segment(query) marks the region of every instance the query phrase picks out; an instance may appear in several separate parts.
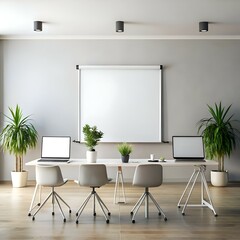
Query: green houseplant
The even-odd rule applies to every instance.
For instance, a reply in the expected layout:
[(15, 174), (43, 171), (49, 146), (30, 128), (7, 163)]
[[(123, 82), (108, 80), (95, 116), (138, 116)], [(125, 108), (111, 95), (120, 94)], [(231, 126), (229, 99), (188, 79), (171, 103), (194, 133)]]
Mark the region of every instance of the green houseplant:
[(96, 162), (97, 156), (97, 152), (95, 151), (95, 147), (101, 139), (102, 138), (104, 133), (97, 129), (97, 127), (95, 126), (92, 127), (87, 124), (83, 127), (84, 139), (85, 143), (88, 149), (86, 156), (87, 157), (87, 161), (92, 163), (95, 162)]
[(121, 155), (122, 161), (123, 162), (127, 163), (129, 160), (129, 156), (132, 151), (132, 146), (127, 143), (123, 143), (118, 145), (118, 150)]
[(29, 116), (24, 117), (21, 110), (18, 104), (15, 109), (9, 108), (11, 116), (4, 115), (7, 119), (7, 125), (5, 126), (0, 134), (0, 140), (3, 150), (15, 155), (15, 171), (12, 171), (12, 182), (14, 187), (22, 187), (26, 185), (27, 177), (27, 172), (23, 170), (23, 155), (27, 153), (27, 149), (35, 147), (37, 142), (38, 136), (37, 132), (30, 119)]
[(219, 104), (215, 104), (214, 108), (208, 105), (208, 109), (211, 116), (209, 118), (205, 118), (201, 119), (198, 123), (199, 125), (198, 130), (203, 137), (205, 147), (206, 157), (210, 159), (218, 159), (218, 170), (211, 171), (211, 181), (213, 185), (218, 186), (226, 186), (228, 182), (228, 172), (224, 168), (224, 155), (230, 157), (232, 151), (236, 146), (236, 139), (238, 131), (237, 129), (233, 127), (233, 122), (237, 120), (232, 119), (234, 115), (228, 115), (231, 105), (226, 108), (222, 106), (221, 101)]

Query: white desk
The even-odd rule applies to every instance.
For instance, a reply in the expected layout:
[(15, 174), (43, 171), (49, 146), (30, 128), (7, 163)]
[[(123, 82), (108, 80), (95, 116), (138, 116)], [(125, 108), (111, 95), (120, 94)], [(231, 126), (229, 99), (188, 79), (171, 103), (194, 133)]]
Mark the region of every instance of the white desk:
[[(177, 206), (179, 207), (183, 206), (182, 215), (185, 215), (185, 210), (187, 206), (194, 207), (206, 207), (210, 208), (213, 212), (215, 216), (217, 216), (211, 198), (207, 183), (205, 176), (205, 171), (207, 166), (217, 166), (217, 162), (208, 160), (204, 162), (190, 161), (183, 161), (167, 160), (164, 162), (150, 162), (153, 164), (160, 164), (164, 167), (177, 167), (175, 166), (184, 167), (188, 167), (190, 166), (194, 168), (193, 173), (189, 180), (183, 193), (179, 201)], [(122, 163), (121, 159), (98, 159), (96, 163), (102, 163), (109, 167), (116, 167), (121, 170), (122, 174), (122, 168), (128, 167), (127, 168), (131, 167), (135, 168), (139, 164), (149, 163), (147, 159), (131, 159), (129, 163)], [(86, 159), (70, 159), (70, 163), (63, 162), (59, 162), (55, 163), (51, 162), (38, 162), (39, 159), (36, 159), (25, 164), (28, 166), (35, 166), (38, 164), (48, 164), (70, 167), (79, 166), (86, 163)], [(200, 204), (188, 204), (189, 201), (197, 180), (200, 177), (201, 184), (201, 200)], [(34, 207), (33, 206), (38, 186), (36, 186), (33, 197), (31, 205), (29, 211), (29, 215)], [(117, 176), (115, 188), (115, 193), (116, 195), (117, 184), (119, 184), (118, 180), (119, 180), (118, 176)], [(123, 195), (125, 199), (125, 195), (123, 185), (123, 178), (121, 175)], [(204, 199), (204, 191), (207, 195), (208, 201)], [(181, 203), (186, 195), (186, 200), (184, 204)], [(114, 198), (116, 197), (114, 194)]]
[[(207, 160), (205, 162), (191, 161), (181, 161), (169, 160), (165, 160), (165, 162), (152, 162), (150, 163), (156, 164), (160, 164), (164, 167), (165, 166), (173, 166), (171, 167), (182, 166), (180, 167), (189, 166), (201, 165), (210, 166), (217, 166), (217, 161)], [(149, 163), (147, 159), (131, 159), (128, 163), (124, 163), (119, 159), (97, 159), (97, 163), (102, 163), (110, 167), (115, 166), (115, 167), (119, 166), (126, 167), (135, 167), (140, 164), (145, 163)], [(80, 159), (70, 158), (70, 163), (62, 162), (57, 162), (57, 164), (57, 165), (62, 166), (79, 166), (86, 163), (86, 159)], [(35, 166), (38, 164), (50, 164), (55, 165), (56, 163), (50, 162), (38, 162), (39, 159), (36, 159), (26, 163), (27, 166)]]

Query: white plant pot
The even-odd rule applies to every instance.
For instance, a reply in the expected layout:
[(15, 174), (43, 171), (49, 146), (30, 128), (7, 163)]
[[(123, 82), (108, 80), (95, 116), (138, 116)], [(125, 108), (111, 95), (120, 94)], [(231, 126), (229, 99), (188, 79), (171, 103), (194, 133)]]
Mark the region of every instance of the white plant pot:
[(97, 151), (87, 151), (86, 154), (86, 158), (88, 163), (96, 163), (97, 157)]
[(12, 185), (14, 188), (18, 188), (27, 186), (28, 172), (26, 171), (20, 172), (16, 172), (12, 171), (11, 173), (12, 181)]
[(217, 170), (212, 170), (211, 173), (211, 184), (214, 186), (218, 186), (220, 187), (227, 186), (228, 182), (228, 172), (226, 171), (222, 172)]

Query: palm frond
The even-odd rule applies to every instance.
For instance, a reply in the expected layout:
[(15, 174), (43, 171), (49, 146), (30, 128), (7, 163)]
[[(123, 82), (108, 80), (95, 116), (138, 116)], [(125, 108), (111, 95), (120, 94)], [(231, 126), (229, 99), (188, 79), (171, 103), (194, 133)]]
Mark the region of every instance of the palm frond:
[[(206, 157), (211, 159), (216, 158), (223, 159), (224, 155), (230, 156), (231, 152), (236, 146), (236, 140), (240, 135), (240, 131), (232, 126), (232, 122), (239, 122), (238, 120), (234, 120), (232, 115), (228, 116), (229, 111), (232, 105), (229, 105), (227, 108), (223, 107), (221, 101), (219, 104), (215, 103), (213, 107), (207, 105), (210, 116), (209, 118), (204, 118), (197, 122), (199, 126), (198, 129), (198, 134), (200, 131), (203, 138), (205, 147)], [(222, 171), (225, 169), (221, 169)]]
[(9, 108), (10, 114), (12, 116), (8, 116), (4, 115), (8, 121), (7, 120), (7, 125), (5, 126), (0, 134), (0, 141), (2, 145), (3, 150), (5, 151), (9, 151), (10, 154), (14, 154), (16, 157), (16, 161), (19, 163), (15, 165), (20, 167), (18, 168), (20, 169), (16, 169), (16, 171), (22, 171), (23, 166), (22, 165), (22, 156), (26, 153), (28, 148), (33, 148), (37, 145), (38, 134), (29, 117), (29, 116), (25, 117), (24, 118), (20, 107), (17, 105), (15, 109)]

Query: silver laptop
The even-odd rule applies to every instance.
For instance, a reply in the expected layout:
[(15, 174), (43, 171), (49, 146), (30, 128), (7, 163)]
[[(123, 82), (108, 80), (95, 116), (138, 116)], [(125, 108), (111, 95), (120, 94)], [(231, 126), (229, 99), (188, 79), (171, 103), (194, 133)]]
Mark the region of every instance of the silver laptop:
[(37, 161), (42, 162), (67, 162), (70, 158), (70, 157), (71, 137), (67, 136), (44, 136), (42, 137), (41, 150), (41, 159)]
[(172, 142), (173, 158), (177, 160), (184, 161), (204, 161), (205, 155), (204, 147), (203, 142), (203, 137), (201, 136), (173, 136), (172, 138)]

